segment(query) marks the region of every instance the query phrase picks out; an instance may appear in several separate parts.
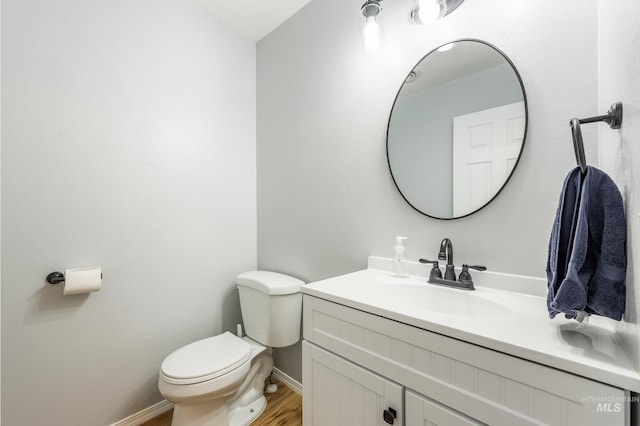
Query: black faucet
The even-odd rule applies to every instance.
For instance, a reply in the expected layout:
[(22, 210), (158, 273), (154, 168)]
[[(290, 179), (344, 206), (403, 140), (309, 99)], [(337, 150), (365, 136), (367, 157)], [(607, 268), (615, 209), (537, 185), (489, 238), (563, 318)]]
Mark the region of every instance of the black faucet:
[(444, 238), (441, 243), (439, 252), (438, 257), (439, 260), (446, 260), (447, 262), (444, 275), (444, 279), (447, 280), (456, 281), (455, 268), (453, 262), (453, 252), (452, 243), (450, 239)]
[(446, 260), (445, 272), (443, 277), (437, 260), (434, 261), (425, 259), (419, 259), (419, 263), (428, 263), (433, 265), (428, 279), (428, 283), (468, 290), (475, 290), (474, 284), (468, 269), (473, 269), (481, 271), (485, 271), (487, 267), (479, 265), (471, 265), (463, 264), (461, 272), (458, 281), (456, 278), (455, 267), (453, 263), (453, 251), (451, 239), (444, 238), (441, 243), (438, 255), (438, 260)]

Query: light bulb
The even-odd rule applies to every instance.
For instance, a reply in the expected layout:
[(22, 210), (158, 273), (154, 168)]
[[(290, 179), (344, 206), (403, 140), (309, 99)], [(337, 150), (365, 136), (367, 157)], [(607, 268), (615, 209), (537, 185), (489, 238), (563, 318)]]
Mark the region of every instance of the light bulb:
[(380, 19), (380, 15), (381, 9), (379, 3), (380, 0), (367, 0), (361, 10), (362, 18), (360, 21), (360, 29), (362, 46), (368, 51), (376, 50), (382, 43), (384, 35), (382, 22)]
[(429, 22), (433, 22), (445, 15), (446, 11), (446, 2), (439, 0), (414, 0), (414, 7), (411, 14), (412, 19), (415, 24), (422, 25)]
[(374, 23), (367, 29), (365, 26), (364, 41), (363, 39), (364, 46), (367, 51), (371, 51), (375, 50), (379, 47), (381, 42), (381, 38), (379, 32), (379, 27)]
[(439, 2), (436, 0), (422, 0), (420, 3), (419, 15), (421, 22), (432, 22), (438, 19), (441, 12), (441, 8)]
[(367, 51), (373, 51), (377, 49), (379, 47), (380, 43), (380, 39), (377, 35), (376, 37), (369, 37), (364, 40), (364, 46)]
[(366, 18), (366, 22), (364, 26), (363, 31), (365, 38), (374, 37), (378, 37), (379, 39), (379, 33), (380, 31), (378, 23), (376, 21), (375, 17), (371, 16)]

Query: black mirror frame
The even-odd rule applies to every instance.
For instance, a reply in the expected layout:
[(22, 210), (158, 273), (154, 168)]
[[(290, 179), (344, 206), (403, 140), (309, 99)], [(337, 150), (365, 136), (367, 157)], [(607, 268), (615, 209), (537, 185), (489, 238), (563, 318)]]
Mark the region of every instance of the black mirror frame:
[(493, 49), (501, 55), (508, 63), (518, 79), (522, 93), (525, 111), (525, 124), (522, 145), (517, 159), (512, 169), (507, 178), (498, 191), (484, 204), (480, 207), (464, 215), (447, 218), (439, 217), (428, 214), (422, 211), (412, 204), (405, 196), (399, 186), (393, 174), (389, 157), (389, 129), (394, 108), (406, 80), (404, 79), (394, 99), (389, 115), (386, 138), (386, 151), (388, 168), (395, 186), (402, 197), (414, 210), (430, 218), (442, 220), (454, 220), (464, 218), (474, 214), (483, 209), (496, 199), (506, 186), (515, 172), (522, 156), (524, 149), (528, 132), (529, 115), (527, 98), (525, 88), (520, 74), (511, 59), (500, 49), (488, 42), (479, 39), (467, 38), (450, 41), (431, 50), (416, 63), (410, 72), (414, 70), (424, 59), (445, 45), (453, 43), (472, 41), (483, 44)]

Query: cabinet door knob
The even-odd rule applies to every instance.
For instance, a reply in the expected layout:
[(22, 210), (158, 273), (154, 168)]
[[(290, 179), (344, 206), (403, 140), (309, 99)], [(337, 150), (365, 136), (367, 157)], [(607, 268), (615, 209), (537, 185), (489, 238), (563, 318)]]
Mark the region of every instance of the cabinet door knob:
[(386, 410), (384, 410), (383, 414), (383, 418), (386, 423), (393, 425), (394, 421), (397, 416), (397, 414), (396, 410), (390, 407)]

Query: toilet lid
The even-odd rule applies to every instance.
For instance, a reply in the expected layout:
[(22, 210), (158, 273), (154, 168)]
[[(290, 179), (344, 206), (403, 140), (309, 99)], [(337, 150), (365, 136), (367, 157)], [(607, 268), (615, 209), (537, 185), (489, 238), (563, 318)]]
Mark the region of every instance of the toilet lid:
[(251, 348), (249, 344), (243, 340), (228, 332), (208, 338), (192, 343), (173, 352), (164, 360), (161, 366), (161, 371), (166, 377), (179, 380), (182, 384), (196, 383), (216, 378), (237, 368), (250, 359)]
[(304, 283), (302, 280), (283, 274), (275, 272), (259, 270), (255, 271), (244, 272), (237, 277), (236, 282), (238, 285), (254, 289), (268, 295), (287, 295), (301, 292), (301, 287)]

